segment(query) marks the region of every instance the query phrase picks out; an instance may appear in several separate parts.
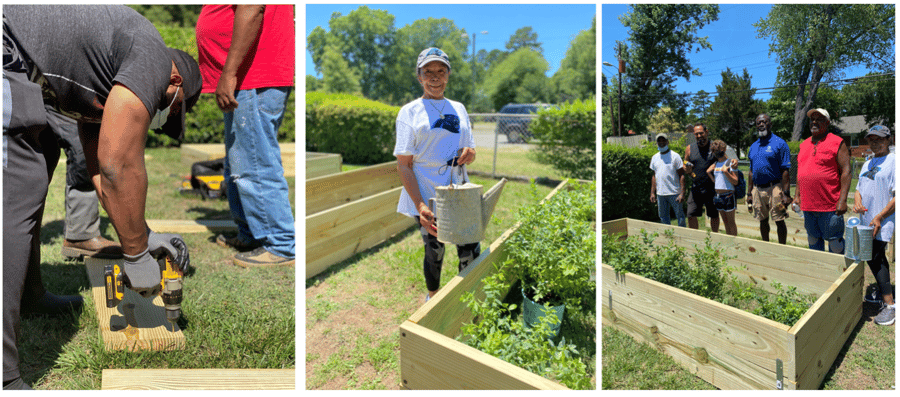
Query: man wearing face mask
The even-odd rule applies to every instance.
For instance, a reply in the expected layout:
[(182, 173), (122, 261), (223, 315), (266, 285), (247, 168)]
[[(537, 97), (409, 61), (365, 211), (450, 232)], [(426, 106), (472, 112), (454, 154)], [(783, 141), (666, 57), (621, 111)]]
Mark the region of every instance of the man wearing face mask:
[(760, 114), (756, 119), (756, 123), (759, 139), (751, 145), (749, 151), (750, 169), (748, 175), (748, 182), (749, 190), (747, 200), (748, 204), (752, 204), (754, 216), (760, 223), (760, 230), (763, 241), (769, 241), (769, 217), (776, 223), (778, 242), (786, 245), (787, 231), (785, 221), (787, 208), (793, 202), (790, 193), (790, 149), (784, 140), (771, 132), (772, 123), (768, 114)]
[(807, 232), (809, 248), (824, 251), (824, 241), (828, 240), (830, 253), (844, 254), (844, 223), (843, 214), (848, 210), (847, 199), (851, 177), (849, 149), (841, 138), (828, 132), (830, 117), (825, 109), (812, 109), (807, 114), (810, 120), (811, 137), (801, 143), (798, 155), (798, 164), (796, 201), (804, 213), (805, 228)]
[(166, 47), (159, 33), (149, 21), (128, 7), (109, 5), (4, 5), (3, 10), (3, 196), (4, 388), (28, 388), (19, 374), (16, 340), (22, 293), (27, 279), (40, 281), (40, 228), (49, 181), (60, 154), (56, 139), (47, 127), (45, 104), (77, 122), (89, 174), (97, 194), (117, 233), (125, 259), (123, 269), (129, 287), (147, 298), (158, 294), (161, 277), (156, 258), (170, 256), (183, 271), (189, 264), (188, 249), (179, 235), (153, 233), (147, 226), (144, 217), (147, 188), (147, 173), (144, 164), (144, 145), (148, 129), (157, 129), (174, 138), (183, 137), (185, 112), (197, 101), (202, 83), (197, 62), (187, 53)]
[(684, 197), (684, 166), (680, 155), (669, 148), (667, 134), (661, 133), (656, 136), (658, 152), (651, 157), (650, 167), (654, 172), (651, 181), (650, 201), (657, 204), (661, 223), (670, 225), (670, 208), (674, 210), (680, 227), (686, 227), (685, 213), (682, 205)]
[(714, 181), (708, 177), (706, 170), (717, 161), (710, 148), (710, 144), (708, 130), (704, 124), (699, 123), (694, 126), (694, 134), (696, 142), (686, 147), (684, 174), (692, 175), (693, 180), (687, 206), (688, 226), (693, 229), (699, 229), (698, 217), (703, 215), (705, 206), (707, 216), (710, 220), (710, 227), (713, 232), (719, 232), (719, 213), (714, 204), (715, 190)]

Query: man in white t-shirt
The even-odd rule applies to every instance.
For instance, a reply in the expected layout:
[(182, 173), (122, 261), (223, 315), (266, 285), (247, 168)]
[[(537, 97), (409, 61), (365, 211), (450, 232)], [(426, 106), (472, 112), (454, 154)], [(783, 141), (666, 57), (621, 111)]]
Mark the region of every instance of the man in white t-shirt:
[(668, 145), (667, 134), (659, 133), (656, 137), (658, 153), (654, 154), (650, 163), (650, 167), (654, 172), (651, 181), (650, 201), (657, 203), (661, 223), (670, 225), (670, 209), (674, 210), (680, 227), (686, 227), (686, 221), (685, 214), (682, 204), (684, 197), (684, 169), (683, 162), (679, 154), (671, 150)]
[[(445, 245), (437, 240), (437, 229), (434, 215), (428, 206), (428, 199), (435, 197), (435, 188), (453, 183), (460, 184), (468, 180), (467, 173), (454, 171), (456, 165), (471, 164), (475, 159), (475, 144), (466, 110), (461, 103), (444, 98), (444, 94), (451, 70), (449, 58), (441, 49), (432, 47), (422, 51), (417, 58), (417, 77), (424, 90), (423, 96), (403, 106), (398, 114), (396, 124), (396, 142), (393, 154), (398, 158), (398, 170), (404, 187), (398, 205), (397, 212), (418, 219), (425, 248), (423, 270), (428, 291), (427, 300), (435, 295), (440, 285), (440, 276)], [(480, 254), (480, 245), (476, 243), (457, 246), (460, 261), (459, 270), (463, 269)]]
[(874, 226), (874, 236), (871, 259), (868, 264), (877, 282), (876, 287), (868, 290), (865, 296), (865, 300), (872, 303), (881, 304), (881, 309), (873, 320), (880, 325), (890, 325), (894, 323), (895, 314), (893, 289), (890, 279), (890, 273), (885, 253), (886, 246), (893, 236), (895, 204), (895, 155), (890, 153), (891, 133), (887, 127), (879, 125), (870, 128), (866, 137), (874, 156), (862, 165), (854, 198), (854, 212), (858, 213), (862, 225)]

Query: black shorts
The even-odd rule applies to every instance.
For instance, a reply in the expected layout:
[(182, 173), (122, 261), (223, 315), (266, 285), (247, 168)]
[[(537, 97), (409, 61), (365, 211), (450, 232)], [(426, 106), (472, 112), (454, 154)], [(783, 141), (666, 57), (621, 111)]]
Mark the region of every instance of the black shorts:
[(706, 207), (706, 213), (707, 217), (714, 218), (718, 218), (718, 211), (714, 204), (713, 200), (716, 194), (713, 189), (692, 188), (687, 203), (687, 217), (698, 217), (703, 215), (703, 207)]
[(736, 199), (734, 194), (732, 190), (732, 192), (716, 194), (714, 198), (714, 204), (719, 211), (730, 212), (735, 210), (736, 206)]

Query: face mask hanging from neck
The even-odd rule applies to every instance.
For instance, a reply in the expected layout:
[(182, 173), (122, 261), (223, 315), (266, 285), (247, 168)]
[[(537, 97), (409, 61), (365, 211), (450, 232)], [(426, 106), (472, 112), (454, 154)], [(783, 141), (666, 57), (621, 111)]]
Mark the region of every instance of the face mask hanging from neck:
[(162, 128), (165, 123), (166, 123), (171, 107), (174, 102), (181, 87), (176, 87), (176, 92), (171, 103), (164, 109), (157, 111), (150, 123), (149, 128), (152, 130)]

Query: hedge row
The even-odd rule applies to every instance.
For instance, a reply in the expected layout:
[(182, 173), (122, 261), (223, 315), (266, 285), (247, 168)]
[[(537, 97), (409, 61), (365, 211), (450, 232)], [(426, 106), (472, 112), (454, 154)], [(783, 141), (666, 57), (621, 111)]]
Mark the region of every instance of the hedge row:
[(657, 206), (649, 201), (651, 184), (651, 179), (653, 172), (649, 167), (651, 158), (657, 151), (653, 145), (645, 145), (640, 148), (628, 148), (621, 145), (609, 144), (604, 143), (602, 149), (601, 167), (603, 176), (601, 185), (602, 197), (602, 222), (626, 217), (654, 222), (659, 220)]
[(375, 164), (394, 160), (393, 151), (395, 140), (395, 124), (400, 108), (384, 104), (348, 94), (329, 94), (318, 92), (307, 92), (306, 97), (306, 151), (316, 152), (337, 153), (341, 154), (344, 162), (354, 164)]
[[(185, 115), (186, 129), (184, 143), (224, 143), (224, 129), (223, 114), (216, 104), (214, 94), (202, 94), (191, 111)], [(196, 43), (195, 29), (191, 27), (163, 26), (158, 25), (156, 26), (167, 46), (182, 50), (193, 56), (196, 61), (198, 58), (198, 51)], [(295, 142), (295, 95), (292, 89), (289, 97), (282, 124), (278, 134), (278, 142)], [(177, 146), (178, 142), (164, 135), (150, 131), (147, 141), (146, 147)]]
[(596, 101), (592, 99), (583, 102), (579, 100), (561, 105), (557, 108), (549, 108), (541, 110), (531, 124), (531, 130), (535, 138), (539, 140), (540, 156), (548, 163), (563, 173), (566, 177), (591, 180), (596, 180), (596, 138), (597, 134), (596, 121)]

